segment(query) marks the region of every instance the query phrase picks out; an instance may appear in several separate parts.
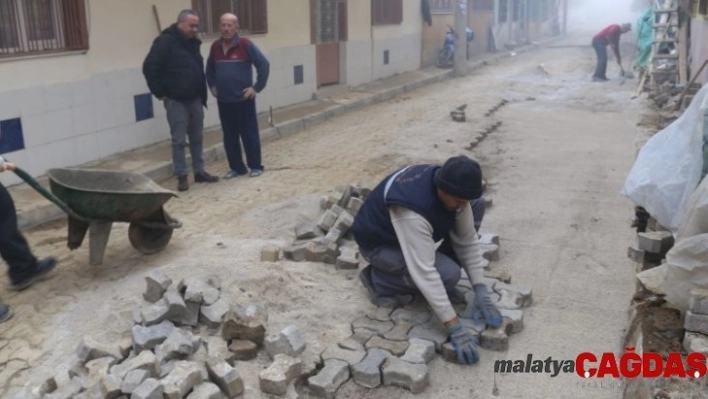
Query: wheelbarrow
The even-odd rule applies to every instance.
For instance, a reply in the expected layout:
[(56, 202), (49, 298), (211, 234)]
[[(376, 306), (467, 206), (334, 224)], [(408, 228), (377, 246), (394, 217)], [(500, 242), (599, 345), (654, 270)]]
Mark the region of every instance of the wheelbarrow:
[(89, 233), (89, 260), (91, 265), (102, 265), (103, 259), (113, 222), (129, 222), (128, 236), (130, 243), (135, 249), (144, 254), (153, 254), (162, 251), (169, 243), (174, 229), (182, 227), (182, 223), (168, 215), (162, 206), (170, 199), (177, 196), (174, 192), (164, 189), (152, 180), (140, 174), (126, 172), (86, 169), (58, 168), (47, 170), (51, 192), (48, 191), (22, 169), (16, 167), (14, 172), (29, 185), (68, 214), (68, 247), (72, 250), (79, 248), (82, 244), (87, 232)]

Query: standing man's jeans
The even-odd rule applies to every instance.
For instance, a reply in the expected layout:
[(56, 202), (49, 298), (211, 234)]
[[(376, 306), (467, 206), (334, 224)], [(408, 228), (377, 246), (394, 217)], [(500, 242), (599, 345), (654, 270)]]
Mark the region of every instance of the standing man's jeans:
[[(386, 246), (377, 248), (372, 251), (360, 248), (361, 254), (372, 266), (371, 279), (377, 294), (384, 296), (393, 296), (415, 294), (420, 292), (408, 271), (404, 256), (400, 247), (390, 247)], [(443, 243), (435, 253), (435, 266), (447, 291), (453, 290), (461, 278), (461, 268), (460, 263), (455, 254), (449, 239), (445, 239)], [(474, 220), (475, 230), (478, 231), (481, 224), (485, 209), (485, 201), (483, 197), (471, 202)]]
[(263, 170), (261, 155), (260, 135), (256, 110), (256, 104), (255, 99), (251, 99), (234, 103), (218, 102), (220, 120), (222, 125), (224, 145), (230, 169), (240, 174), (244, 174), (249, 173), (243, 161), (241, 149), (241, 140), (245, 151), (248, 167), (252, 170)]
[(597, 63), (595, 71), (593, 77), (600, 79), (606, 79), (606, 72), (608, 59), (607, 52), (607, 45), (602, 41), (597, 39), (593, 39), (592, 44), (596, 53), (597, 57)]
[(9, 274), (12, 281), (17, 281), (25, 278), (34, 273), (38, 261), (32, 253), (26, 240), (18, 229), (16, 212), (13, 200), (4, 186), (0, 184), (0, 255), (9, 266)]
[(185, 153), (186, 138), (189, 137), (189, 143), (193, 173), (198, 174), (204, 171), (203, 148), (203, 127), (204, 111), (201, 97), (187, 101), (181, 101), (165, 98), (164, 103), (166, 111), (172, 139), (172, 157), (175, 174), (177, 176), (188, 176), (188, 170)]

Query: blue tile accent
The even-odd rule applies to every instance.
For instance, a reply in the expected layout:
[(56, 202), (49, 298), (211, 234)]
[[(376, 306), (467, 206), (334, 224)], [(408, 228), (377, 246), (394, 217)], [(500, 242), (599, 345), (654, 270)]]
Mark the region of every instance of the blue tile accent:
[(20, 118), (14, 118), (0, 121), (0, 154), (8, 153), (24, 149), (25, 147), (22, 126)]
[(304, 80), (304, 69), (303, 65), (297, 65), (295, 66), (294, 67), (294, 85), (303, 84)]
[(135, 95), (134, 100), (136, 123), (143, 120), (150, 119), (154, 117), (153, 103), (151, 93), (147, 93), (145, 94)]
[(385, 50), (383, 56), (384, 56), (384, 60), (383, 61), (384, 65), (388, 65), (389, 63), (389, 50)]

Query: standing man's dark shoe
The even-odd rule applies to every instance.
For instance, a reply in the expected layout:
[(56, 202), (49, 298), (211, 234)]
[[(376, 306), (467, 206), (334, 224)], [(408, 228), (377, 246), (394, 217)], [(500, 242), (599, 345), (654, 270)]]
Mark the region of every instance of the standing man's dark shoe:
[(15, 278), (11, 277), (11, 289), (17, 291), (24, 290), (36, 282), (42, 279), (56, 267), (57, 263), (56, 259), (52, 257), (49, 257), (38, 262), (32, 271), (25, 275), (19, 278)]
[(11, 309), (8, 305), (4, 304), (0, 304), (0, 324), (8, 320), (12, 317), (13, 314)]
[(219, 178), (216, 176), (211, 175), (206, 172), (207, 171), (203, 171), (201, 172), (195, 173), (194, 178), (195, 182), (198, 183), (211, 183), (218, 182)]
[(189, 184), (187, 176), (178, 176), (178, 184), (177, 188), (179, 192), (187, 191), (189, 188)]

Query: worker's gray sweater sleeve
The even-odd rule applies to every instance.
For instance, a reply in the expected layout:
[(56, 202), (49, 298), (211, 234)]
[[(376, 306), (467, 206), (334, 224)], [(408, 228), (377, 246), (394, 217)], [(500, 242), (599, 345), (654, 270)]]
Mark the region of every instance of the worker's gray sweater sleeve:
[(451, 304), (439, 273), (435, 267), (435, 260), (436, 246), (432, 234), (432, 226), (423, 216), (407, 208), (396, 206), (392, 206), (389, 211), (394, 228), (405, 259), (408, 270), (414, 282), (442, 322), (447, 322), (457, 317), (456, 313)]
[(484, 273), (483, 266), (483, 258), (477, 233), (474, 227), (473, 216), (471, 206), (465, 206), (457, 215), (454, 229), (450, 232), (450, 236), (452, 247), (461, 265), (467, 273), (472, 284), (483, 283)]

